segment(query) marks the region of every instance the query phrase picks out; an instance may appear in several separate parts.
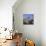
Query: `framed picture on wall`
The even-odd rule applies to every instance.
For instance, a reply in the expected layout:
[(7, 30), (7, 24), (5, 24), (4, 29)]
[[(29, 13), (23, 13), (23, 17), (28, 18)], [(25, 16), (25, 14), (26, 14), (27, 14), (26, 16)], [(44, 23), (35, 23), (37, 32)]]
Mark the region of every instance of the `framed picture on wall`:
[(33, 25), (34, 23), (34, 15), (32, 14), (23, 14), (23, 24), (26, 25)]

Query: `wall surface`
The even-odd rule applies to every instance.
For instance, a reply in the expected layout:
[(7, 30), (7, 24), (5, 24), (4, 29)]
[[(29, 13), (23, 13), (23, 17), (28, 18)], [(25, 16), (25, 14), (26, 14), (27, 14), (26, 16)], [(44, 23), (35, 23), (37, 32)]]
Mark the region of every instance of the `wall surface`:
[(12, 29), (12, 7), (16, 1), (17, 0), (0, 0), (0, 27), (8, 27), (6, 28)]
[[(14, 19), (15, 23), (14, 21), (15, 26), (15, 30), (18, 30), (18, 32), (22, 32), (23, 34), (24, 39), (25, 38), (34, 40), (36, 44), (36, 46), (41, 46), (41, 1), (39, 0), (34, 0), (36, 1), (32, 0), (23, 0), (23, 2), (21, 2), (16, 8), (16, 5), (14, 5), (13, 9)], [(23, 22), (23, 14), (26, 14), (24, 13), (31, 14), (31, 13), (34, 14), (34, 24), (32, 25), (24, 25)]]
[(41, 36), (42, 40), (41, 38), (42, 42), (42, 46), (46, 46), (46, 0), (42, 0), (41, 2), (42, 2), (41, 8), (42, 6), (41, 11)]

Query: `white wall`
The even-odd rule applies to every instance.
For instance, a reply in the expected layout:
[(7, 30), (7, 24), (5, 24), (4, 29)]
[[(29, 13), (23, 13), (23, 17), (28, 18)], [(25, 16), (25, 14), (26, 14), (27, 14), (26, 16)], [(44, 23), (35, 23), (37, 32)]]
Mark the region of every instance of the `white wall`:
[(16, 1), (17, 0), (0, 0), (0, 27), (6, 27), (10, 29), (12, 28), (12, 7)]
[[(18, 32), (22, 32), (23, 33), (25, 38), (28, 37), (26, 38), (31, 39), (35, 41), (36, 45), (37, 46), (42, 46), (40, 45), (41, 43), (41, 17), (40, 19), (41, 15), (41, 1), (39, 0), (34, 0), (36, 1), (32, 0), (23, 0), (22, 4), (21, 2), (20, 5), (17, 6), (17, 9), (15, 4), (13, 8), (13, 9), (15, 20), (15, 30), (18, 30)], [(25, 14), (25, 13), (29, 14), (33, 13), (34, 15), (34, 25), (23, 25), (23, 14)]]
[(42, 46), (46, 46), (46, 0), (42, 0), (42, 3), (41, 8), (42, 6), (41, 11), (41, 34), (42, 42)]

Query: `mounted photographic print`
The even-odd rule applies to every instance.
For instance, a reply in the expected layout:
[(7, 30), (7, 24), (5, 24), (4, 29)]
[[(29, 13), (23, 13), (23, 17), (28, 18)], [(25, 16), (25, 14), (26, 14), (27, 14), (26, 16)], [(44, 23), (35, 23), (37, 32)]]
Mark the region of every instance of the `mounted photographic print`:
[(34, 15), (32, 14), (24, 14), (23, 17), (23, 24), (25, 25), (27, 25), (32, 24), (30, 25), (34, 24)]

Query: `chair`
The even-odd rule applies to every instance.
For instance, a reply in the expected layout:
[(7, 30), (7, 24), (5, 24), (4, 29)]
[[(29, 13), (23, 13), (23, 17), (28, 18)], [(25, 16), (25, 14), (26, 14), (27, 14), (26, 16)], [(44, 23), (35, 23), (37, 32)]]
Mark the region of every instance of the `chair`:
[(31, 40), (26, 40), (25, 42), (25, 46), (35, 46), (35, 43)]
[(15, 38), (16, 46), (21, 46), (22, 44), (22, 33), (15, 33)]

